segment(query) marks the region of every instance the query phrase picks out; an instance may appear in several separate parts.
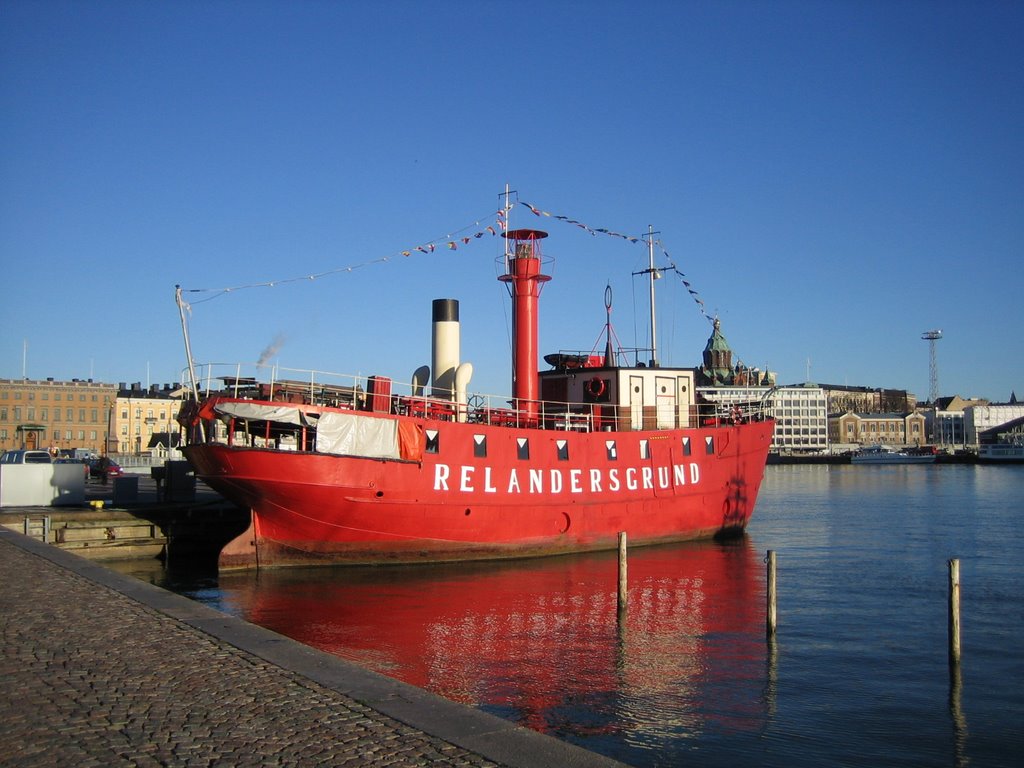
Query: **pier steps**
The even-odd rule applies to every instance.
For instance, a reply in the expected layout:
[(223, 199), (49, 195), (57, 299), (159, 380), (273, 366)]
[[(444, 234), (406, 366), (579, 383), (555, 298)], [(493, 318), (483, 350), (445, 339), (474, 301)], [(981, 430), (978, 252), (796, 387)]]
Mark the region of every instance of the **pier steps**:
[(0, 510), (0, 526), (91, 560), (119, 560), (157, 558), (215, 559), (222, 546), (245, 530), (249, 524), (249, 513), (217, 498), (200, 498), (190, 503), (162, 503), (150, 500), (123, 506), (94, 505), (62, 507), (13, 507)]
[(8, 511), (0, 515), (0, 525), (35, 539), (95, 560), (156, 557), (164, 555), (169, 539), (159, 524), (122, 510), (104, 510), (100, 513), (86, 510), (59, 511), (42, 508), (33, 508), (17, 511)]

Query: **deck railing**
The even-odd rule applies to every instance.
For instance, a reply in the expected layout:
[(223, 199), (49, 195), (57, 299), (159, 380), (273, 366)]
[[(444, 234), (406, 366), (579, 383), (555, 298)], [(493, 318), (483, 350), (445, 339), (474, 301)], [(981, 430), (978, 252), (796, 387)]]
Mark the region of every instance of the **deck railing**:
[(633, 414), (632, 407), (612, 404), (547, 401), (526, 402), (501, 395), (467, 393), (464, 403), (432, 395), (428, 383), (416, 386), (376, 376), (366, 376), (245, 364), (208, 363), (196, 367), (197, 380), (191, 388), (202, 398), (215, 394), (228, 397), (416, 416), (445, 421), (458, 421), (498, 426), (569, 431), (630, 430), (629, 425), (643, 423), (643, 428), (702, 427), (726, 426), (749, 420), (770, 418), (770, 397), (741, 403), (705, 403), (662, 411), (655, 405), (641, 406), (643, 413)]

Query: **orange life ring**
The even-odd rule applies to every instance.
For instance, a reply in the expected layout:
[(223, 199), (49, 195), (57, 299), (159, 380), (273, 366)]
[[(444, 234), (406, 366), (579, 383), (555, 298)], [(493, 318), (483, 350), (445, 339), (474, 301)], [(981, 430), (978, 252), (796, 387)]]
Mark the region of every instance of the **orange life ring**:
[(605, 394), (606, 388), (606, 384), (605, 380), (599, 377), (594, 377), (586, 383), (585, 388), (588, 395), (593, 398), (599, 398)]

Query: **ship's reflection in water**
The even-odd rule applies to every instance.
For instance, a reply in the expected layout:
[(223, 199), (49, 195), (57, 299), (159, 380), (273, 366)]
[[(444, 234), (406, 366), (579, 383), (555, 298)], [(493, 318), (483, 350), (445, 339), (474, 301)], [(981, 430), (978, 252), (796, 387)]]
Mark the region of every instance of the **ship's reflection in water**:
[(692, 738), (761, 730), (769, 710), (764, 623), (763, 564), (747, 538), (728, 543), (713, 542), (634, 549), (629, 552), (628, 612), (621, 626), (617, 618), (617, 564), (615, 552), (511, 562), (403, 567), (291, 569), (221, 574), (217, 589), (194, 595), (249, 621), (406, 682), (624, 760), (632, 750), (664, 750), (680, 758)]

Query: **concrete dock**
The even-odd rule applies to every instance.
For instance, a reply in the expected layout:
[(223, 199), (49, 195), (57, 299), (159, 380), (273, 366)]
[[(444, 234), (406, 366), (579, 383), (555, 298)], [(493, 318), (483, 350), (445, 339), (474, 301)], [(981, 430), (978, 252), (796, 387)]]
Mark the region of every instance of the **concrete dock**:
[(386, 677), (146, 583), (116, 573), (71, 553), (0, 527), (0, 680), (0, 764), (7, 766), (396, 766), (560, 766), (615, 766), (619, 763)]

